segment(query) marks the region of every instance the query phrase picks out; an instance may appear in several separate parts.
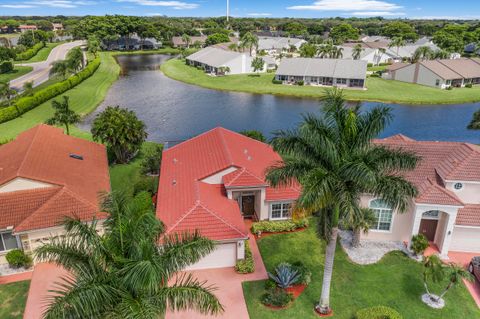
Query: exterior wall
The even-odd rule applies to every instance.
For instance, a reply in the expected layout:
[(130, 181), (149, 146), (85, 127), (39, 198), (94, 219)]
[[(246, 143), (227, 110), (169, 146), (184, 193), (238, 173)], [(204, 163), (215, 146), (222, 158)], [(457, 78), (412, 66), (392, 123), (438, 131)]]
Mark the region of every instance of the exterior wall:
[(452, 233), (452, 238), (450, 246), (450, 251), (475, 252), (480, 254), (480, 227), (465, 227), (455, 226)]
[[(366, 78), (358, 79), (352, 79), (346, 78), (346, 84), (341, 83), (337, 83), (338, 78), (321, 77), (313, 76), (294, 76), (290, 75), (276, 74), (275, 77), (276, 80), (282, 81), (283, 84), (294, 84), (299, 81), (303, 81), (304, 85), (319, 86), (333, 86), (349, 88), (357, 88), (361, 89), (365, 87), (366, 82)], [(363, 86), (351, 86), (351, 83), (355, 80), (363, 80)], [(326, 84), (322, 79), (331, 79), (331, 83)]]
[[(367, 234), (361, 233), (361, 240), (392, 241), (409, 242), (411, 238), (411, 229), (413, 224), (414, 210), (414, 204), (412, 201), (405, 213), (399, 213), (396, 211), (393, 212), (392, 222), (390, 231), (370, 230)], [(360, 203), (362, 207), (369, 207), (370, 201), (375, 199), (374, 197), (365, 195), (361, 197)]]
[(436, 84), (437, 79), (439, 82), (439, 88), (445, 88), (445, 80), (441, 78), (437, 75), (422, 65), (420, 65), (417, 83), (420, 84), (433, 87), (437, 87)]
[(440, 250), (442, 250), (445, 237), (447, 224), (448, 220), (448, 214), (441, 212), (438, 221), (434, 242), (439, 249)]
[(232, 166), (224, 170), (209, 176), (201, 180), (204, 182), (208, 184), (222, 184), (223, 182), (222, 177), (223, 179), (223, 176), (228, 174), (232, 172), (237, 170), (237, 168)]
[[(451, 190), (464, 202), (470, 204), (480, 204), (480, 184), (478, 181), (477, 183), (458, 181), (450, 181), (445, 183), (447, 189)], [(454, 186), (457, 182), (461, 182), (463, 185), (462, 189), (458, 190), (455, 189)]]
[(15, 191), (41, 188), (50, 187), (53, 185), (46, 183), (25, 178), (19, 177), (16, 178), (0, 186), (0, 193), (10, 192)]
[(415, 65), (410, 65), (394, 71), (394, 76), (392, 76), (392, 79), (395, 80), (405, 82), (413, 83), (414, 79), (415, 71)]

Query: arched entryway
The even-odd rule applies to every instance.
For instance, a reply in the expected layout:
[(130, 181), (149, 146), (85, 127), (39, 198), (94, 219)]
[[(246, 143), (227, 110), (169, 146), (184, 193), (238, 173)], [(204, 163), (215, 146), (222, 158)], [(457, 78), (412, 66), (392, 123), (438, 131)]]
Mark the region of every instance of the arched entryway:
[(423, 234), (430, 242), (434, 242), (437, 232), (439, 221), (441, 216), (441, 212), (437, 210), (433, 210), (422, 213), (422, 218), (420, 223), (419, 234)]

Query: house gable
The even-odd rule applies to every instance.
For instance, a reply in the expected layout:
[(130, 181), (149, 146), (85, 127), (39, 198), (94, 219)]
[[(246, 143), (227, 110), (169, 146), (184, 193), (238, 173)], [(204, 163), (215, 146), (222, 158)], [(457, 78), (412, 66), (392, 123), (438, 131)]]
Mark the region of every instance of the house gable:
[(1, 185), (0, 186), (0, 193), (3, 193), (24, 190), (28, 190), (42, 188), (55, 186), (51, 184), (39, 181), (21, 177), (18, 177)]

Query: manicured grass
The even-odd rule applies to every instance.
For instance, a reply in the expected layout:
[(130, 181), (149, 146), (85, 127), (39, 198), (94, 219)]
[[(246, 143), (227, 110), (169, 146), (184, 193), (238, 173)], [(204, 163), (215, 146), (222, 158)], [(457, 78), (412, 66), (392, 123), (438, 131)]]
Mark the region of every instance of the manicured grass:
[[(108, 53), (100, 53), (101, 59), (101, 64), (96, 72), (89, 78), (84, 81), (74, 88), (54, 99), (59, 99), (64, 95), (69, 96), (71, 108), (76, 112), (82, 115), (86, 115), (95, 109), (103, 100), (108, 90), (118, 77), (120, 69), (114, 58)], [(8, 122), (0, 124), (0, 138), (7, 139), (13, 138), (22, 132), (40, 123), (43, 123), (52, 116), (53, 112), (51, 105), (51, 99), (32, 110), (24, 114), (20, 117)]]
[(14, 283), (0, 285), (0, 318), (7, 319), (19, 318), (23, 318), (23, 314), (29, 289), (30, 281), (21, 281)]
[[(253, 93), (282, 95), (306, 98), (323, 98), (325, 90), (321, 87), (274, 84), (272, 82), (274, 75), (270, 73), (258, 75), (231, 75), (223, 77), (214, 77), (206, 75), (203, 71), (186, 65), (184, 61), (177, 59), (172, 59), (162, 64), (161, 69), (164, 74), (176, 80), (212, 89)], [(475, 102), (480, 101), (480, 87), (456, 89), (449, 91), (413, 84), (396, 81), (389, 81), (379, 78), (371, 77), (367, 79), (367, 90), (345, 89), (345, 97), (352, 101), (373, 101), (412, 104), (455, 104)]]
[(29, 60), (21, 61), (16, 62), (18, 63), (32, 63), (36, 62), (45, 61), (52, 50), (54, 48), (59, 45), (63, 43), (64, 42), (57, 42), (53, 43), (47, 43), (45, 47), (38, 51), (38, 53), (30, 59)]
[(29, 72), (32, 71), (33, 68), (32, 67), (24, 66), (17, 66), (16, 64), (13, 71), (6, 73), (4, 73), (0, 74), (0, 82), (8, 82), (19, 77), (24, 75)]
[[(415, 318), (430, 319), (455, 319), (480, 318), (480, 311), (462, 283), (449, 291), (445, 297), (447, 306), (441, 310), (434, 310), (423, 304), (419, 297), (424, 293), (421, 273), (423, 265), (410, 259), (400, 252), (393, 252), (387, 255), (377, 264), (363, 266), (351, 263), (342, 249), (338, 246), (335, 260), (331, 298), (331, 304), (335, 314), (334, 318), (343, 319), (352, 319), (355, 312), (361, 308), (379, 305), (385, 305), (393, 308), (400, 312), (405, 319)], [(312, 272), (312, 282), (290, 308), (283, 310), (273, 310), (264, 306), (260, 303), (260, 298), (264, 291), (264, 281), (248, 282), (243, 283), (244, 294), (251, 319), (312, 318), (319, 318), (312, 309), (320, 297), (322, 282), (325, 243), (317, 239), (314, 226), (302, 232), (270, 236), (260, 239), (258, 243), (262, 257), (268, 271), (272, 271), (276, 264), (284, 261), (292, 263), (296, 261), (302, 261)], [(433, 292), (439, 292), (444, 285), (433, 287)]]
[[(114, 165), (110, 167), (110, 175), (111, 185), (112, 191), (122, 191), (128, 194), (133, 194), (133, 187), (137, 181), (139, 181), (142, 176), (140, 171), (141, 167), (141, 163), (144, 154), (146, 150), (153, 147), (157, 143), (149, 142), (145, 142), (142, 146), (141, 150), (134, 160), (127, 164), (120, 164)], [(155, 184), (158, 184), (158, 178), (155, 178)]]
[(368, 66), (367, 71), (381, 71), (386, 70), (387, 66), (371, 66), (373, 67), (369, 67)]

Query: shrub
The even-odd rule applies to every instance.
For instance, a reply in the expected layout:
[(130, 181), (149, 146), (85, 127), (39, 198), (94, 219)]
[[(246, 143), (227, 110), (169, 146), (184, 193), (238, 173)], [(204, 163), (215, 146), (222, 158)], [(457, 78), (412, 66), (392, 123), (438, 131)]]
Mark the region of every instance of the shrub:
[(159, 144), (155, 144), (147, 149), (141, 162), (141, 173), (145, 174), (159, 175), (161, 161), (162, 159), (163, 145)]
[(15, 60), (17, 61), (21, 61), (28, 60), (35, 56), (38, 52), (40, 50), (45, 47), (45, 43), (43, 42), (39, 42), (32, 47), (25, 51), (17, 54)]
[(424, 251), (428, 248), (429, 244), (428, 239), (422, 234), (417, 234), (419, 235), (415, 235), (412, 237), (411, 248), (414, 252), (416, 255), (420, 255), (424, 253)]
[(277, 288), (277, 284), (273, 280), (269, 279), (265, 281), (265, 290), (275, 289)]
[(273, 79), (272, 82), (274, 84), (283, 84), (283, 81), (275, 79)]
[(292, 268), (296, 270), (297, 271), (299, 275), (298, 282), (299, 284), (308, 285), (311, 281), (311, 271), (300, 261), (298, 261), (292, 264)]
[(245, 258), (242, 260), (237, 261), (235, 268), (236, 272), (239, 273), (243, 274), (252, 273), (255, 271), (255, 265), (252, 253), (249, 244), (249, 240), (245, 241)]
[(274, 288), (276, 289), (271, 289), (266, 292), (261, 298), (261, 302), (266, 305), (280, 307), (284, 307), (288, 305), (293, 299), (293, 295), (291, 293), (287, 293), (285, 290), (278, 288)]
[(23, 250), (19, 249), (16, 249), (9, 251), (6, 256), (6, 259), (10, 266), (14, 268), (24, 267), (28, 268), (31, 266), (32, 262), (32, 258), (23, 251)]
[(373, 63), (367, 63), (367, 67), (373, 67)]
[(63, 93), (77, 85), (92, 75), (98, 68), (100, 64), (100, 59), (98, 58), (89, 63), (87, 67), (78, 73), (66, 80), (52, 85), (40, 90), (31, 96), (19, 98), (14, 105), (0, 109), (0, 124), (9, 121), (47, 101)]
[(451, 86), (449, 86), (445, 89), (448, 90), (453, 90), (453, 87)]
[(156, 178), (152, 177), (147, 177), (145, 176), (140, 179), (134, 184), (133, 188), (133, 192), (134, 196), (141, 192), (146, 192), (150, 194), (151, 195), (155, 194), (156, 190)]
[(281, 288), (287, 288), (299, 282), (299, 278), (300, 278), (298, 270), (297, 270), (291, 265), (287, 263), (280, 263), (275, 269), (275, 274), (268, 272), (268, 275), (271, 280), (275, 281), (277, 285)]
[(472, 88), (473, 87), (472, 83), (469, 83), (464, 86), (467, 88)]
[(356, 319), (402, 319), (402, 316), (395, 310), (391, 308), (384, 306), (374, 306), (376, 307), (371, 307), (362, 309), (357, 312), (356, 315)]
[(12, 61), (4, 61), (0, 63), (0, 74), (5, 73), (7, 73), (13, 71), (14, 67), (14, 65)]
[(298, 81), (295, 83), (299, 86), (303, 86), (304, 85), (304, 81), (302, 80)]
[(280, 221), (262, 221), (253, 223), (251, 229), (252, 233), (257, 234), (260, 232), (272, 233), (273, 232), (289, 232), (299, 228), (308, 227), (308, 219), (301, 219), (296, 221), (292, 220)]

